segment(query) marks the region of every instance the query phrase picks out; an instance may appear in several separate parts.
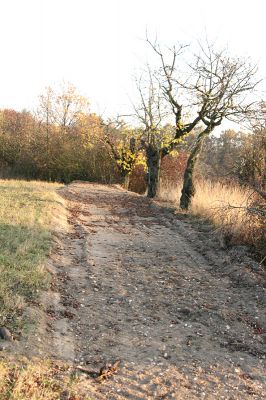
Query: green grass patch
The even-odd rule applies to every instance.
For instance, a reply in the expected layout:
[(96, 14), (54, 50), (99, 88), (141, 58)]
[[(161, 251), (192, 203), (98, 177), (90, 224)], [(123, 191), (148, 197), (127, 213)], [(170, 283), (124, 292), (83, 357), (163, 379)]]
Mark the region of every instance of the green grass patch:
[(0, 295), (0, 326), (6, 326), (13, 331), (23, 326), (22, 316), (25, 303), (36, 299), (40, 290), (45, 289), (49, 283), (49, 274), (45, 268), (45, 262), (50, 252), (52, 243), (51, 239), (53, 215), (59, 212), (63, 206), (56, 191), (61, 185), (52, 183), (38, 182), (30, 182), (14, 180), (0, 180)]

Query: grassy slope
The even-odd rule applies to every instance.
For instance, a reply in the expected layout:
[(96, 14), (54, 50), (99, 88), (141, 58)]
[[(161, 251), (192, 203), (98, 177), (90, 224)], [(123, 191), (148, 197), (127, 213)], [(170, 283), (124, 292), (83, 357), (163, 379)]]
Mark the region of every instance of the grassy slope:
[[(0, 180), (0, 314), (0, 326), (6, 326), (13, 332), (19, 331), (23, 326), (23, 319), (22, 315), (25, 305), (38, 297), (38, 292), (49, 284), (49, 275), (45, 268), (45, 262), (51, 248), (52, 243), (51, 239), (53, 223), (53, 216), (59, 213), (62, 208), (62, 201), (55, 191), (61, 185), (41, 182), (31, 182), (11, 180)], [(3, 358), (0, 351), (0, 400), (57, 400), (61, 398), (67, 398), (72, 400), (87, 399), (86, 395), (78, 395), (79, 380), (71, 371), (70, 366), (50, 361), (40, 360), (34, 360)]]
[(0, 326), (6, 326), (12, 331), (22, 328), (22, 314), (25, 302), (36, 299), (39, 290), (46, 287), (49, 281), (49, 275), (44, 267), (45, 259), (49, 253), (51, 245), (52, 215), (62, 207), (59, 196), (55, 193), (60, 184), (54, 184), (39, 182), (30, 182), (11, 180), (0, 182), (0, 274), (1, 278), (0, 283)]
[[(265, 222), (263, 218), (254, 213), (248, 212), (248, 208), (255, 204), (256, 200), (256, 196), (251, 190), (235, 185), (227, 185), (220, 183), (214, 183), (201, 181), (196, 183), (196, 194), (191, 204), (190, 211), (193, 215), (207, 219), (216, 227), (223, 237), (227, 238), (230, 243), (235, 244), (244, 244), (253, 246), (261, 259), (265, 257)], [(181, 193), (181, 185), (172, 185), (162, 184), (159, 195), (161, 199), (173, 202), (178, 206)]]

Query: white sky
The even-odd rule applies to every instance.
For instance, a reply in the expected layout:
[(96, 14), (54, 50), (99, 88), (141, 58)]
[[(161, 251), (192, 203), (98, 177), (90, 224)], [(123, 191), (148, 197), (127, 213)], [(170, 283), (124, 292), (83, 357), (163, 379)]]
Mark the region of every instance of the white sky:
[[(146, 29), (152, 34), (156, 33), (160, 41), (170, 46), (178, 41), (187, 43), (206, 36), (206, 32), (211, 41), (215, 39), (224, 47), (228, 45), (231, 52), (241, 56), (251, 56), (260, 66), (260, 72), (263, 77), (266, 70), (265, 12), (266, 4), (264, 0), (127, 0), (0, 0), (0, 52), (1, 56), (0, 67), (0, 108), (13, 108), (17, 110), (30, 109), (36, 106), (38, 95), (42, 93), (45, 86), (54, 84), (64, 79), (74, 84), (80, 92), (89, 98), (93, 110), (106, 116), (130, 112), (129, 96), (133, 89), (132, 76), (152, 57), (151, 52), (144, 40)], [(262, 87), (266, 88), (265, 82)]]

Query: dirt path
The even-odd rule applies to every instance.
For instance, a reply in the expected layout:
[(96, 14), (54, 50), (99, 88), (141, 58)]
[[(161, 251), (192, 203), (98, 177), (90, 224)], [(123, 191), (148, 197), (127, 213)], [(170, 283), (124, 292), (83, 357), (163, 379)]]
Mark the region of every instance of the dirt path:
[(145, 198), (110, 186), (76, 183), (65, 188), (61, 193), (68, 205), (69, 230), (59, 236), (57, 247), (52, 257), (52, 267), (57, 274), (53, 290), (46, 299), (46, 310), (49, 320), (48, 326), (49, 336), (46, 351), (52, 355), (97, 371), (106, 363), (121, 359), (121, 364), (118, 373), (100, 385), (90, 376), (83, 381), (92, 399), (237, 399), (263, 399), (265, 394), (265, 347), (266, 331), (262, 329), (265, 321), (265, 295), (260, 267), (238, 252), (221, 250), (219, 244), (210, 232), (205, 232), (205, 225), (192, 225), (189, 219), (176, 215), (172, 211), (150, 202)]

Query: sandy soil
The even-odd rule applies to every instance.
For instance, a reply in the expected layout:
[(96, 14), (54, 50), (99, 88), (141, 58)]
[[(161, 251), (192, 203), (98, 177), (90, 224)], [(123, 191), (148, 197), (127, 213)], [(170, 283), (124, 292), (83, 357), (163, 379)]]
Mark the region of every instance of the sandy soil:
[(84, 391), (94, 399), (265, 399), (265, 364), (266, 358), (265, 293), (262, 267), (246, 256), (244, 248), (223, 249), (209, 226), (145, 198), (122, 190), (118, 187), (81, 183), (77, 182), (64, 188), (60, 193), (65, 200), (68, 210), (68, 224), (57, 235), (55, 248), (51, 256), (50, 267), (54, 274), (52, 290), (43, 297), (45, 336), (43, 330), (36, 339), (39, 355), (47, 355), (66, 360), (77, 366), (86, 368), (97, 373), (104, 364), (122, 360), (117, 373), (100, 384), (92, 373), (84, 374)]

